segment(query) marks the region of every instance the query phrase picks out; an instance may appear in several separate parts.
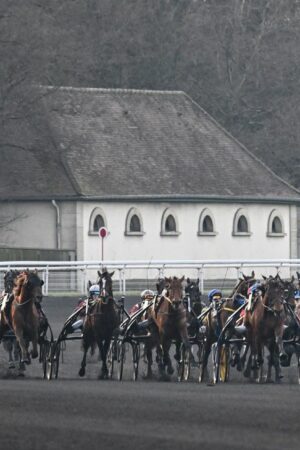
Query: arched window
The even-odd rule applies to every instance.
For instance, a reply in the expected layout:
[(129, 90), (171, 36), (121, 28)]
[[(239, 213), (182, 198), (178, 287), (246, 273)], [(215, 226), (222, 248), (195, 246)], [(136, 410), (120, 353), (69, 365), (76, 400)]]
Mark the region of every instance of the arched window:
[(104, 224), (104, 220), (102, 216), (102, 215), (99, 214), (95, 217), (93, 225), (93, 231), (97, 233), (100, 228), (105, 226)]
[(127, 214), (125, 228), (125, 235), (128, 236), (142, 236), (144, 235), (142, 218), (140, 212), (135, 208), (131, 208), (128, 212)]
[(98, 207), (97, 207), (95, 208), (94, 208), (90, 216), (89, 223), (89, 235), (98, 235), (98, 232), (101, 227), (107, 227), (107, 223), (105, 215), (102, 209)]
[(141, 230), (141, 226), (139, 217), (135, 214), (131, 217), (130, 222), (130, 232), (140, 232)]
[(164, 212), (162, 217), (161, 226), (161, 235), (164, 236), (177, 236), (181, 233), (178, 232), (178, 221), (176, 216), (174, 212), (167, 208)]
[(241, 215), (238, 220), (237, 225), (237, 232), (240, 233), (247, 233), (248, 231), (248, 223), (246, 217), (243, 215)]
[(203, 221), (203, 232), (208, 233), (213, 232), (213, 223), (211, 217), (208, 215), (206, 215)]
[(282, 224), (280, 219), (277, 216), (273, 219), (272, 224), (272, 233), (282, 233)]
[(249, 236), (251, 235), (249, 223), (249, 219), (247, 213), (244, 209), (240, 208), (236, 213), (234, 217), (233, 226), (233, 233), (231, 233), (235, 236)]
[(172, 216), (171, 214), (167, 216), (165, 224), (165, 231), (168, 232), (176, 232), (176, 224), (173, 214)]
[(283, 224), (283, 220), (279, 212), (274, 209), (271, 213), (268, 220), (267, 236), (274, 237), (281, 237), (285, 236)]
[(198, 232), (199, 236), (203, 235), (208, 236), (214, 236), (218, 233), (215, 232), (215, 226), (213, 216), (210, 210), (206, 208), (201, 212), (199, 219)]

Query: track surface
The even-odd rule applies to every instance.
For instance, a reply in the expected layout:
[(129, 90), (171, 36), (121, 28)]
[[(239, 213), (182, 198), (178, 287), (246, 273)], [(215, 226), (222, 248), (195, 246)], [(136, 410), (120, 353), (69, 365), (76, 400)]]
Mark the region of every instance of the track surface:
[[(60, 369), (58, 380), (47, 381), (42, 379), (40, 365), (36, 360), (27, 368), (25, 379), (17, 378), (16, 374), (5, 369), (6, 357), (1, 345), (0, 354), (1, 369), (0, 374), (0, 448), (4, 450), (69, 449), (154, 449), (198, 449), (255, 449), (291, 450), (300, 448), (299, 399), (300, 388), (296, 383), (296, 372), (294, 366), (284, 370), (284, 380), (282, 385), (257, 385), (246, 382), (240, 374), (232, 372), (232, 382), (211, 387), (193, 381), (185, 383), (149, 381), (98, 381), (99, 365), (96, 355), (90, 358), (85, 379), (80, 379), (77, 375), (81, 359), (80, 342), (68, 343)], [(44, 300), (44, 308), (56, 337), (77, 301), (73, 299), (58, 299), (50, 298)], [(129, 380), (130, 372), (124, 375)]]

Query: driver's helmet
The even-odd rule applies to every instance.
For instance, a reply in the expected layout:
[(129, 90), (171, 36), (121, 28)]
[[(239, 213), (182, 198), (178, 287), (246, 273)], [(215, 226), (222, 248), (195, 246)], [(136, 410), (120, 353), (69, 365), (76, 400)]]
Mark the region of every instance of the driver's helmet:
[(142, 291), (140, 295), (142, 300), (152, 299), (154, 296), (155, 295), (153, 291), (148, 289), (147, 289), (143, 291)]
[(300, 290), (296, 290), (294, 293), (294, 298), (298, 300), (300, 299)]
[(248, 290), (248, 295), (253, 294), (254, 294), (262, 287), (260, 282), (256, 282), (256, 283), (249, 287)]
[(100, 293), (100, 289), (98, 284), (96, 284), (92, 285), (89, 289), (89, 292), (90, 296), (99, 296)]
[(217, 289), (211, 289), (213, 290), (209, 291), (208, 295), (208, 299), (211, 303), (214, 300), (220, 300), (222, 298), (222, 294), (221, 290)]

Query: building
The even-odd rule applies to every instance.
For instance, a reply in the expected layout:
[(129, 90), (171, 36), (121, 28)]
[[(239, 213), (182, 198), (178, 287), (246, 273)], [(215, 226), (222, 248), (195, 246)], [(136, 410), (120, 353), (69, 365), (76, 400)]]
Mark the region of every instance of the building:
[(49, 250), (59, 259), (100, 260), (101, 253), (98, 229), (102, 226), (107, 227), (109, 234), (105, 239), (104, 260), (221, 259), (296, 258), (300, 255), (298, 238), (300, 193), (276, 175), (228, 133), (197, 104), (183, 92), (40, 87), (33, 111), (5, 132), (10, 136), (7, 146), (2, 147), (0, 171), (0, 214), (11, 223), (0, 229), (0, 247), (26, 252), (29, 248), (40, 252), (40, 259), (46, 258)]

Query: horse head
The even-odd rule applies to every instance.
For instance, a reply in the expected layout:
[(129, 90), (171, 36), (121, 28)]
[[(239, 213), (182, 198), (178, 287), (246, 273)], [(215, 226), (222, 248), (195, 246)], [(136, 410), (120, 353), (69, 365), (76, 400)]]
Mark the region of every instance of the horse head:
[(165, 283), (165, 278), (159, 278), (156, 284), (156, 288), (158, 296), (159, 295), (161, 295), (165, 287), (166, 281)]
[(182, 302), (183, 294), (183, 288), (182, 283), (184, 279), (184, 276), (180, 278), (178, 278), (175, 276), (169, 278), (165, 277), (165, 287), (163, 291), (163, 295), (165, 291), (166, 292), (165, 296), (169, 299), (172, 305), (177, 310), (179, 306)]
[(270, 276), (265, 283), (265, 291), (263, 295), (263, 301), (264, 305), (271, 309), (275, 313), (279, 313), (283, 311), (284, 307), (283, 303), (285, 299), (285, 286), (283, 282), (279, 276), (274, 277)]
[(189, 297), (193, 308), (196, 315), (200, 314), (202, 309), (201, 296), (201, 292), (199, 286), (199, 278), (195, 281), (191, 280), (187, 277), (186, 283), (187, 283), (185, 287), (185, 292)]
[(41, 302), (43, 296), (42, 292), (42, 288), (44, 281), (40, 279), (36, 270), (34, 271), (30, 271), (27, 269), (19, 274), (16, 279), (16, 285), (14, 289), (14, 295), (22, 297), (19, 301), (25, 301), (30, 298), (36, 301)]
[(244, 274), (242, 274), (242, 276), (239, 280), (237, 284), (234, 288), (232, 294), (228, 297), (231, 297), (236, 294), (240, 294), (245, 297), (247, 297), (249, 288), (257, 281), (255, 277), (255, 273), (256, 272), (252, 271), (251, 275), (248, 276)]
[(98, 273), (99, 278), (97, 282), (98, 285), (99, 283), (100, 293), (100, 298), (105, 299), (113, 298), (113, 290), (112, 285), (113, 287), (112, 277), (114, 274), (114, 272), (109, 273), (105, 267), (102, 272), (102, 274), (99, 270)]

